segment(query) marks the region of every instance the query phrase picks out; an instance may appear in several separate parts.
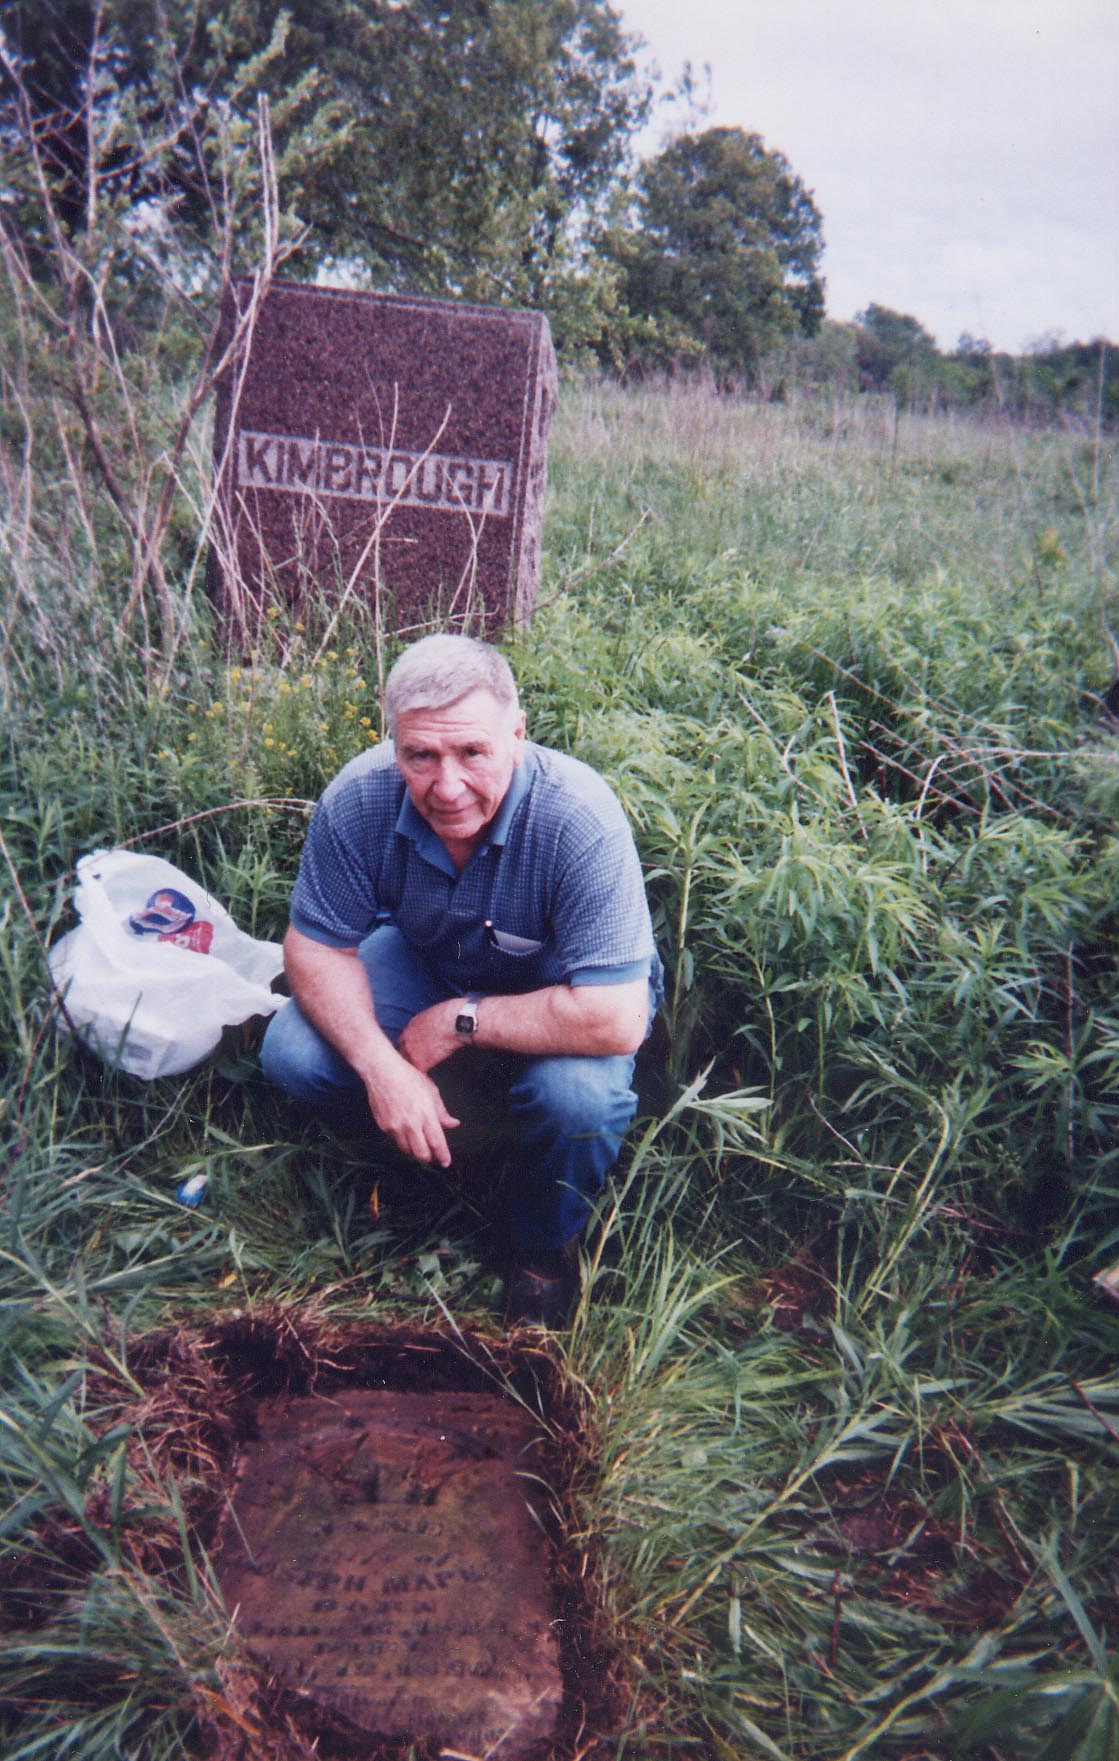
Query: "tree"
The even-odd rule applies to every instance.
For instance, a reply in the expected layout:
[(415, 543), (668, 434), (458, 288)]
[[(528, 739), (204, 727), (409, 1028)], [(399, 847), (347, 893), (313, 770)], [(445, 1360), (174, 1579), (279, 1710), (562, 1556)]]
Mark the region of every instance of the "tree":
[[(280, 212), (267, 100), (259, 96), (254, 117), (188, 87), (164, 36), (143, 88), (119, 86), (120, 46), (102, 31), (107, 9), (96, 8), (84, 67), (70, 68), (71, 41), (58, 58), (13, 53), (10, 6), (4, 16), (4, 88), (0, 105), (0, 264), (6, 283), (2, 313), (7, 401), (0, 471), (7, 494), (33, 459), (40, 489), (23, 531), (24, 560), (61, 557), (75, 581), (89, 569), (120, 589), (120, 626), (167, 685), (177, 650), (189, 633), (209, 528), (207, 473), (196, 450), (198, 417), (271, 281), (298, 246), (300, 229)], [(236, 246), (241, 266), (254, 274), (255, 293), (231, 340), (217, 326), (217, 290), (230, 272)], [(24, 572), (23, 590), (35, 642), (49, 647), (50, 623)]]
[(174, 238), (174, 258), (164, 251), (163, 271), (184, 284), (213, 284), (222, 272), (214, 237), (232, 221), (226, 244), (245, 260), (258, 252), (255, 152), (259, 103), (275, 87), (268, 134), (282, 156), (276, 169), (288, 184), (289, 210), (282, 223), (289, 241), (302, 230), (290, 209), (292, 159), (299, 168), (298, 194), (325, 163), (344, 155), (351, 130), (339, 104), (323, 101), (316, 74), (283, 77), (287, 24), (283, 15), (249, 60), (233, 63), (207, 53), (199, 8), (189, 0), (5, 0), (0, 5), (0, 150), (5, 218), (22, 239), (31, 269), (44, 260), (54, 266), (61, 243), (95, 252), (94, 238), (112, 220), (116, 268), (121, 268), (129, 240), (120, 227), (132, 215), (133, 282), (140, 284), (167, 240)]
[[(286, 204), (306, 224), (305, 267), (333, 259), (364, 270), (374, 286), (547, 304), (557, 282), (579, 267), (652, 97), (637, 60), (638, 44), (604, 0), (367, 0), (215, 0), (204, 10), (190, 0), (9, 0), (0, 14), (6, 41), (23, 56), (23, 81), (38, 125), (52, 127), (58, 177), (67, 180), (70, 212), (81, 216), (82, 127), (88, 103), (83, 71), (94, 39), (111, 89), (102, 102), (144, 108), (165, 64), (173, 60), (182, 90), (245, 118), (262, 92), (270, 98), (280, 184)], [(204, 221), (206, 192), (186, 154), (157, 191), (145, 190), (143, 164), (132, 166), (132, 195), (169, 196)], [(0, 91), (0, 125), (12, 127), (10, 92)]]
[(935, 376), (938, 354), (935, 338), (913, 316), (873, 303), (856, 316), (856, 355), (861, 389), (879, 391), (892, 390), (901, 405), (911, 401)]
[(742, 372), (753, 379), (761, 352), (797, 332), (813, 335), (824, 316), (824, 282), (817, 271), (823, 246), (821, 217), (812, 198), (781, 153), (766, 148), (760, 136), (737, 128), (713, 128), (699, 134), (683, 134), (641, 169), (637, 182), (636, 225), (615, 235), (612, 248), (623, 273), (625, 294), (630, 311), (657, 322), (663, 342), (692, 356), (704, 353), (719, 371)]

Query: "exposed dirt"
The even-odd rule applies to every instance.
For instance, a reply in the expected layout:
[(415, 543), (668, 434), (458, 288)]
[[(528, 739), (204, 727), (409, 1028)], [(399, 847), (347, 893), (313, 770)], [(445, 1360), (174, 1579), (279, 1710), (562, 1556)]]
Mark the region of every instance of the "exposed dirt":
[(808, 1329), (832, 1309), (834, 1301), (826, 1269), (810, 1254), (795, 1256), (783, 1265), (769, 1270), (760, 1276), (751, 1294), (755, 1304), (770, 1308), (774, 1326), (783, 1331), (800, 1332)]

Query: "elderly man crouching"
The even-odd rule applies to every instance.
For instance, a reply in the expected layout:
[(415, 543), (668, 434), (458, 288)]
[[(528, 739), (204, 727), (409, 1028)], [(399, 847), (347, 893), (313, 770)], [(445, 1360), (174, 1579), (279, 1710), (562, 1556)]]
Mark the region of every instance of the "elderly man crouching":
[(294, 998), (271, 1021), (261, 1054), (268, 1077), (297, 1097), (327, 1110), (356, 1097), (397, 1147), (418, 1161), (450, 1166), (459, 1119), (450, 1112), (438, 1083), (456, 1052), (473, 1061), (480, 1100), (506, 1112), (515, 1143), (507, 1222), (512, 1254), (505, 1309), (511, 1321), (561, 1325), (575, 1287), (575, 1244), (633, 1115), (633, 1057), (648, 1032), (662, 980), (637, 853), (621, 807), (603, 780), (582, 762), (529, 742), (513, 676), (499, 651), (470, 637), (439, 635), (421, 640), (402, 653), (386, 681), (385, 712), (392, 741), (352, 760), (328, 786), (313, 816), (294, 892), (284, 958)]

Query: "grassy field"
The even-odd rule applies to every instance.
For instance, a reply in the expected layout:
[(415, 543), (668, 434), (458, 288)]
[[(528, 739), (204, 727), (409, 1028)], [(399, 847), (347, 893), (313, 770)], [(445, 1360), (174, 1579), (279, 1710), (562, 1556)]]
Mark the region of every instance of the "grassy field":
[[(556, 421), (540, 609), (512, 646), (534, 737), (596, 763), (618, 788), (636, 828), (669, 975), (664, 1050), (643, 1069), (644, 1105), (590, 1252), (591, 1297), (548, 1353), (553, 1422), (564, 1467), (559, 1574), (582, 1585), (611, 1692), (586, 1679), (589, 1725), (564, 1739), (569, 1756), (1020, 1761), (1118, 1757), (1119, 1322), (1090, 1280), (1119, 1255), (1119, 734), (1101, 713), (1116, 661), (1119, 478), (1113, 437), (901, 416), (883, 402), (762, 406), (681, 390), (568, 385)], [(281, 935), (309, 800), (379, 728), (372, 635), (361, 620), (233, 669), (211, 642), (195, 569), (189, 495), (165, 539), (180, 636), (159, 665), (137, 619), (121, 624), (128, 575), (118, 535), (77, 460), (23, 415), (6, 430), (3, 633), (3, 1210), (0, 1222), (3, 1520), (0, 1734), (5, 1757), (295, 1757), (312, 1749), (232, 1638), (206, 1553), (229, 1449), (215, 1368), (246, 1329), (290, 1381), (366, 1328), (433, 1326), (505, 1375), (483, 1206), (469, 1190), (413, 1177), (301, 1125), (263, 1084), (243, 1040), (188, 1077), (144, 1086), (85, 1059), (50, 1027), (43, 949), (66, 924), (73, 863), (85, 850), (136, 839), (203, 879), (254, 935)], [(209, 1175), (208, 1202), (188, 1212), (174, 1193), (189, 1172)]]

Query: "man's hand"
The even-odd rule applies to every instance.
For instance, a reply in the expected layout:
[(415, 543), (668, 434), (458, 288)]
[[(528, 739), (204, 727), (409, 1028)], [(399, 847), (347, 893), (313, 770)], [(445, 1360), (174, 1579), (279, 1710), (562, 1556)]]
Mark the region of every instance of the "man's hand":
[(284, 943), (286, 969), (297, 1001), (309, 1019), (361, 1077), (376, 1124), (409, 1156), (446, 1167), (452, 1160), (444, 1131), (460, 1123), (446, 1109), (434, 1083), (422, 1069), (395, 1049), (377, 1024), (366, 972), (355, 950), (339, 950), (318, 944), (291, 926)]
[(450, 1166), (451, 1156), (444, 1131), (461, 1123), (449, 1113), (435, 1084), (426, 1074), (399, 1057), (393, 1065), (379, 1068), (375, 1074), (365, 1079), (367, 1097), (376, 1124), (406, 1154), (422, 1162), (435, 1162), (444, 1167)]
[(464, 1038), (455, 1032), (455, 1021), (461, 1009), (461, 1002), (455, 998), (428, 1007), (412, 1018), (405, 1028), (398, 1042), (400, 1052), (417, 1071), (426, 1073), (447, 1059), (465, 1044)]

